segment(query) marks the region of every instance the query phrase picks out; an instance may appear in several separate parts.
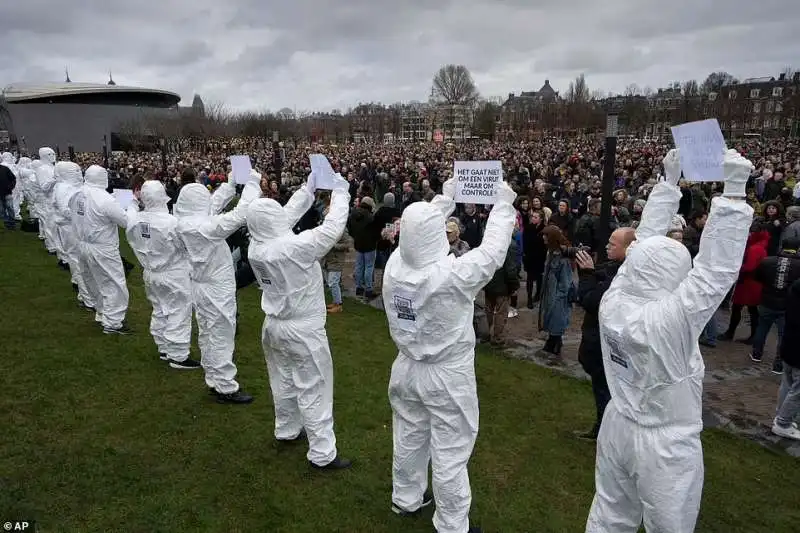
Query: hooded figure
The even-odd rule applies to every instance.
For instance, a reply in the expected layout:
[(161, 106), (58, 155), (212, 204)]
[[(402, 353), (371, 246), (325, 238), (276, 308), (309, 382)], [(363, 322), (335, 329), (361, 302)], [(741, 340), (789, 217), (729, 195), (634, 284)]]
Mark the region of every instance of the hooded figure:
[(228, 213), (218, 214), (235, 195), (235, 188), (231, 182), (221, 184), (213, 196), (202, 184), (192, 183), (183, 186), (173, 211), (177, 219), (177, 232), (187, 252), (192, 274), (192, 299), (199, 331), (198, 342), (201, 353), (201, 364), (205, 371), (205, 381), (220, 403), (251, 403), (253, 398), (243, 392), (235, 379), (237, 371), (233, 358), (237, 308), (235, 274), (231, 252), (226, 242), (227, 238), (244, 224), (247, 204), (259, 196), (260, 175), (253, 172), (236, 207)]
[(17, 221), (21, 220), (21, 215), (20, 210), (23, 197), (23, 185), (21, 181), (18, 167), (15, 163), (15, 157), (9, 152), (4, 152), (0, 158), (3, 160), (1, 164), (9, 168), (16, 178), (16, 184), (12, 194), (12, 201), (14, 216)]
[[(70, 202), (73, 196), (79, 192), (83, 184), (83, 176), (80, 168), (77, 164), (67, 161), (57, 162), (55, 168), (56, 184), (53, 191), (53, 222), (56, 227), (62, 247), (64, 258), (70, 270), (73, 287), (78, 290), (78, 302), (93, 308), (94, 305), (87, 291), (80, 273), (80, 256), (79, 243), (76, 231), (72, 223), (72, 213), (70, 209)], [(89, 303), (85, 303), (85, 299), (89, 299)]]
[(31, 167), (31, 159), (26, 157), (21, 157), (17, 163), (17, 167), (22, 185), (23, 202), (24, 200), (28, 207), (29, 217), (34, 219), (33, 212), (33, 205), (31, 193), (31, 181), (33, 174)]
[(316, 177), (312, 172), (307, 183), (296, 192), (283, 208), (273, 199), (263, 198), (252, 203), (246, 216), (251, 239), (249, 261), (263, 292), (261, 303), (265, 316), (262, 340), (275, 409), (275, 437), (280, 441), (293, 441), (307, 435), (309, 446), (307, 457), (313, 467), (329, 469), (348, 468), (350, 461), (338, 456), (333, 421), (333, 366), (325, 326), (327, 312), (320, 262), (342, 236), (347, 222), (349, 209), (349, 183), (339, 175), (335, 178), (329, 211), (322, 224), (313, 229), (294, 234), (292, 228), (313, 203)]
[(44, 225), (41, 214), (43, 210), (42, 202), (43, 200), (43, 195), (41, 187), (40, 188), (37, 175), (39, 169), (43, 164), (41, 160), (37, 159), (31, 161), (30, 167), (31, 171), (29, 184), (30, 185), (32, 209), (33, 217), (38, 221), (39, 233), (38, 238), (44, 242), (45, 236)]
[(52, 207), (53, 203), (52, 192), (55, 185), (54, 166), (56, 159), (55, 153), (51, 148), (43, 147), (39, 149), (39, 164), (36, 169), (36, 179), (38, 186), (38, 192), (37, 199), (39, 219), (48, 253), (59, 256), (59, 260), (62, 260), (60, 243), (52, 220)]
[(108, 172), (102, 167), (93, 164), (85, 171), (85, 182), (80, 193), (74, 194), (71, 206), (72, 215), (76, 223), (80, 249), (80, 271), (89, 293), (91, 300), (95, 303), (96, 319), (102, 326), (105, 334), (129, 334), (130, 332), (124, 322), (129, 299), (124, 268), (120, 257), (118, 227), (126, 228), (127, 222), (126, 215), (119, 203), (106, 190), (108, 186)]
[(191, 268), (186, 251), (177, 233), (177, 219), (169, 213), (167, 206), (169, 198), (161, 181), (150, 180), (144, 182), (139, 193), (139, 199), (145, 210), (140, 211), (136, 201), (126, 211), (127, 219), (126, 237), (142, 267), (146, 295), (153, 308), (150, 325), (150, 332), (158, 349), (160, 359), (169, 362), (170, 367), (177, 369), (187, 369), (200, 368), (200, 363), (189, 358), (192, 326), (192, 297)]
[(694, 264), (686, 247), (665, 235), (679, 206), (682, 191), (676, 186), (681, 173), (678, 151), (673, 150), (663, 159), (667, 178), (653, 188), (636, 233), (636, 242), (628, 248), (627, 257), (600, 303), (599, 320), (603, 362), (612, 398), (604, 414), (598, 440), (595, 480), (596, 492), (586, 527), (587, 533), (636, 533), (643, 521), (648, 532), (693, 533), (701, 499), (704, 470), (700, 433), (702, 429), (702, 391), (704, 365), (697, 338), (738, 277), (754, 210), (745, 203), (745, 187), (753, 165), (731, 149), (725, 156), (724, 169), (726, 180), (723, 196), (714, 199)]
[(432, 502), (426, 495), (428, 464), (432, 463), (433, 489), (437, 506), (432, 522), (438, 532), (462, 533), (479, 529), (468, 529), (471, 495), (467, 467), (478, 431), (478, 405), (474, 366), (475, 333), (473, 327), (474, 299), (505, 261), (516, 219), (515, 194), (505, 182), (500, 183), (497, 202), (490, 213), (481, 244), (460, 257), (451, 254), (444, 223), (454, 209), (455, 180), (450, 178), (443, 186), (443, 195), (436, 195), (430, 203), (418, 202), (408, 206), (401, 216), (399, 250), (390, 257), (386, 266), (382, 291), (391, 336), (400, 351), (391, 369), (389, 397), (393, 413), (393, 437), (394, 441), (392, 510), (401, 515), (413, 513)]

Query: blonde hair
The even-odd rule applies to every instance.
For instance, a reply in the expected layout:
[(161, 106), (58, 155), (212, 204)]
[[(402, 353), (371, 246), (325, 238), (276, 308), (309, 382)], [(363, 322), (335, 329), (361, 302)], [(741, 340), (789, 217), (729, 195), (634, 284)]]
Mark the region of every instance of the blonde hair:
[(544, 220), (545, 224), (548, 224), (551, 216), (552, 214), (552, 210), (548, 207), (544, 207), (543, 206), (542, 211), (544, 215)]

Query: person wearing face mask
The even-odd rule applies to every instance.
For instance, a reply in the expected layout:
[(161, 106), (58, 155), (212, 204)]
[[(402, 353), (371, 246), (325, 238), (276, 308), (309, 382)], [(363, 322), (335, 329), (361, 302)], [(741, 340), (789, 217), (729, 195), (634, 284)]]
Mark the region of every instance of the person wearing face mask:
[(55, 184), (54, 167), (56, 159), (55, 151), (48, 147), (43, 147), (39, 149), (39, 163), (35, 170), (38, 189), (38, 207), (39, 220), (43, 237), (48, 253), (56, 256), (59, 252), (59, 246), (56, 240), (56, 235), (54, 226), (51, 219), (52, 201), (52, 191)]
[(601, 301), (598, 314), (604, 367), (611, 394), (598, 438), (595, 478), (596, 491), (586, 526), (587, 533), (636, 533), (642, 524), (651, 532), (689, 533), (695, 529), (703, 485), (702, 418), (703, 359), (698, 346), (698, 336), (737, 279), (754, 211), (745, 201), (745, 189), (753, 165), (734, 150), (728, 150), (724, 157), (725, 188), (722, 196), (714, 199), (694, 263), (685, 245), (665, 236), (682, 196), (677, 184), (681, 173), (678, 150), (671, 150), (664, 159), (666, 180), (653, 187), (636, 234), (636, 243), (629, 247), (627, 256)]
[(237, 310), (235, 274), (232, 255), (226, 239), (246, 222), (246, 210), (248, 203), (260, 196), (259, 183), (262, 177), (253, 170), (236, 207), (228, 213), (219, 214), (232, 199), (236, 192), (229, 173), (229, 182), (221, 184), (213, 195), (200, 183), (186, 183), (180, 191), (174, 210), (177, 221), (177, 233), (187, 253), (191, 268), (192, 288), (192, 300), (198, 326), (198, 342), (201, 354), (201, 364), (205, 371), (205, 383), (219, 404), (250, 404), (254, 398), (242, 391), (236, 379), (237, 370), (233, 357)]
[(119, 252), (118, 227), (126, 228), (127, 222), (125, 212), (112, 195), (106, 192), (108, 185), (108, 172), (98, 165), (92, 165), (85, 171), (85, 183), (80, 191), (74, 195), (75, 210), (72, 214), (76, 221), (80, 252), (79, 268), (96, 311), (96, 320), (103, 326), (103, 333), (125, 335), (132, 333), (125, 323), (129, 297), (124, 270)]
[(80, 252), (78, 239), (75, 228), (72, 222), (72, 214), (70, 208), (70, 202), (73, 196), (80, 191), (83, 184), (83, 176), (80, 168), (77, 164), (67, 161), (57, 162), (55, 169), (55, 174), (58, 178), (53, 193), (54, 200), (53, 213), (53, 220), (56, 225), (62, 245), (63, 253), (69, 269), (73, 288), (78, 294), (78, 305), (95, 307), (88, 293), (80, 271)]
[(152, 306), (150, 332), (158, 349), (160, 360), (168, 362), (170, 367), (176, 369), (193, 369), (200, 368), (199, 362), (189, 358), (192, 326), (192, 296), (191, 267), (185, 250), (177, 232), (177, 219), (169, 213), (167, 206), (170, 199), (160, 181), (150, 180), (142, 185), (136, 201), (129, 206), (126, 213), (127, 217), (126, 237), (142, 267), (145, 293)]
[(436, 507), (432, 523), (439, 533), (479, 532), (480, 528), (468, 525), (471, 496), (467, 467), (478, 432), (478, 404), (474, 365), (475, 334), (472, 325), (475, 298), (506, 260), (517, 213), (513, 205), (516, 195), (504, 181), (498, 184), (497, 202), (492, 208), (481, 245), (458, 258), (449, 253), (444, 221), (454, 209), (455, 179), (449, 179), (443, 186), (443, 194), (435, 197), (431, 203), (414, 203), (403, 212), (400, 232), (402, 236), (398, 251), (390, 257), (385, 271), (383, 293), (390, 333), (399, 353), (392, 367), (389, 389), (389, 398), (393, 413), (394, 444), (392, 510), (399, 515), (413, 514), (433, 502), (427, 491), (429, 462), (432, 467), (432, 478)]
[(340, 456), (337, 451), (333, 417), (333, 366), (325, 325), (327, 311), (320, 262), (340, 239), (347, 224), (349, 208), (349, 183), (339, 174), (335, 175), (330, 206), (322, 224), (312, 229), (295, 234), (291, 229), (298, 219), (312, 204), (316, 187), (316, 175), (313, 171), (306, 184), (295, 193), (284, 208), (272, 199), (262, 198), (251, 203), (247, 215), (248, 227), (252, 240), (249, 250), (249, 260), (262, 291), (261, 305), (265, 314), (262, 341), (275, 408), (275, 438), (282, 442), (298, 441), (307, 436), (309, 447), (307, 458), (313, 469), (337, 470), (351, 467), (351, 461)]

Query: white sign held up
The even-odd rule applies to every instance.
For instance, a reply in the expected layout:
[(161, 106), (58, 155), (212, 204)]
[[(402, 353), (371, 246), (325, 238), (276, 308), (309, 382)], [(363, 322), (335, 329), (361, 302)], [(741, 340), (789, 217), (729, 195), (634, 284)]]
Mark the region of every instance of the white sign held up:
[(312, 171), (315, 175), (317, 189), (326, 190), (332, 190), (335, 176), (335, 173), (329, 161), (325, 155), (321, 154), (310, 154), (309, 157)]
[(133, 203), (134, 199), (133, 191), (130, 189), (113, 189), (113, 195), (116, 201), (119, 203), (123, 210), (125, 210)]
[(503, 181), (502, 161), (455, 161), (453, 175), (456, 180), (455, 203), (466, 203), (492, 205), (496, 203), (499, 183)]
[(682, 124), (671, 128), (674, 141), (676, 146), (679, 150), (681, 167), (684, 177), (690, 181), (724, 181), (723, 162), (727, 147), (718, 122), (715, 118)]
[(250, 172), (252, 169), (251, 161), (248, 155), (230, 155), (230, 160), (234, 183), (241, 185), (247, 184), (250, 179)]

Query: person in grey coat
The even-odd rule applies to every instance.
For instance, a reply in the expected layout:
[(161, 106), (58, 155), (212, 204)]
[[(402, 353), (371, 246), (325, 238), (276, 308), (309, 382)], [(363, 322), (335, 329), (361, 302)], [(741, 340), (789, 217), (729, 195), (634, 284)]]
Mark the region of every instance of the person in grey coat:
[(548, 252), (543, 279), (543, 291), (539, 314), (538, 326), (540, 331), (546, 331), (549, 335), (547, 340), (542, 350), (543, 355), (559, 358), (563, 344), (562, 337), (570, 322), (571, 310), (570, 294), (573, 283), (573, 279), (571, 261), (563, 254), (563, 248), (569, 244), (560, 229), (555, 226), (546, 226), (542, 233)]

